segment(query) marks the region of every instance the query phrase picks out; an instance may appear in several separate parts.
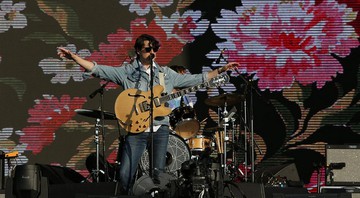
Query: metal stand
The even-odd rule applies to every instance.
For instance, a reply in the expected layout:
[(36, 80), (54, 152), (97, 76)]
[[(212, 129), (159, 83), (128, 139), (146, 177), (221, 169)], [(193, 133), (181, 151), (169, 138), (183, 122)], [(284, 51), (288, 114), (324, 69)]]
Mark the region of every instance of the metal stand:
[(100, 174), (99, 159), (100, 155), (99, 154), (100, 151), (99, 146), (99, 133), (101, 125), (100, 124), (100, 119), (96, 119), (95, 128), (94, 142), (96, 147), (96, 170), (92, 170), (91, 176), (92, 176), (98, 184), (99, 180), (99, 172)]
[[(96, 154), (96, 174), (95, 172), (96, 177), (96, 181), (98, 184), (99, 180), (99, 171), (100, 173), (99, 164), (99, 160), (100, 154), (99, 156), (100, 151), (99, 146), (99, 132), (101, 127), (102, 129), (102, 140), (103, 150), (102, 148), (103, 153), (102, 158), (103, 156), (103, 161), (106, 162), (105, 155), (105, 127), (105, 117), (103, 109), (103, 102), (104, 90), (110, 81), (108, 81), (99, 88), (92, 92), (89, 96), (91, 99), (95, 97), (99, 92), (100, 96), (100, 101), (99, 108), (101, 120), (101, 125), (100, 123), (100, 119), (96, 119), (95, 130), (95, 134)], [(108, 168), (106, 163), (104, 163), (104, 167), (105, 181), (108, 181)]]
[(100, 173), (104, 174), (105, 172), (101, 170), (100, 169), (100, 160), (99, 162), (100, 157), (100, 153), (99, 138), (101, 123), (100, 125), (100, 120), (98, 117), (96, 120), (94, 134), (94, 141), (96, 149), (96, 153), (95, 151), (96, 157), (96, 169), (91, 171), (91, 172), (82, 182), (82, 183), (88, 181), (91, 177), (93, 182), (99, 183), (100, 179), (99, 178)]
[(244, 181), (247, 182), (248, 180), (248, 154), (247, 135), (247, 103), (245, 98), (244, 103)]
[[(251, 177), (251, 181), (255, 183), (255, 174), (254, 176), (255, 168), (255, 146), (258, 148), (260, 153), (262, 153), (261, 149), (258, 146), (255, 141), (254, 136), (254, 123), (253, 102), (253, 91), (254, 89), (257, 94), (257, 95), (261, 96), (261, 95), (253, 86), (251, 82), (253, 82), (251, 80), (247, 80), (246, 78), (242, 76), (240, 72), (235, 68), (235, 70), (239, 75), (239, 76), (246, 84), (246, 92), (247, 92), (249, 88), (250, 92), (250, 104), (249, 108), (250, 108), (249, 112), (250, 124), (249, 130), (250, 134), (250, 138), (251, 142), (250, 141), (251, 151), (251, 173), (252, 171)], [(248, 111), (247, 103), (247, 99), (245, 96), (244, 107), (244, 135), (245, 165), (245, 181), (247, 181), (248, 175), (247, 177), (248, 167), (248, 161), (247, 156), (248, 152), (247, 147), (247, 138), (248, 122), (247, 117), (248, 119), (248, 114), (247, 109)]]
[(154, 58), (154, 54), (150, 54), (151, 61), (150, 62), (150, 103), (150, 125), (151, 143), (150, 147), (151, 151), (150, 153), (151, 153), (149, 169), (149, 175), (151, 179), (154, 179), (154, 149), (153, 151), (154, 145), (153, 147), (154, 141), (154, 114), (153, 116), (154, 108), (154, 88), (153, 90), (154, 82), (154, 73), (153, 68), (154, 70), (153, 64), (154, 64), (153, 60)]
[(251, 180), (254, 184), (255, 180), (255, 173), (254, 175), (255, 169), (255, 147), (254, 130), (254, 125), (253, 108), (253, 100), (252, 87), (250, 87), (250, 103), (251, 101), (250, 108), (250, 124), (251, 142), (251, 169), (252, 173), (251, 176)]
[(228, 114), (227, 107), (227, 103), (225, 100), (223, 112), (224, 122), (223, 127), (224, 125), (224, 135), (222, 140), (221, 141), (223, 142), (224, 154), (224, 159), (222, 160), (223, 164), (221, 166), (223, 170), (223, 175), (225, 176), (228, 171), (227, 164), (227, 143), (229, 139), (227, 132), (228, 120), (226, 117)]

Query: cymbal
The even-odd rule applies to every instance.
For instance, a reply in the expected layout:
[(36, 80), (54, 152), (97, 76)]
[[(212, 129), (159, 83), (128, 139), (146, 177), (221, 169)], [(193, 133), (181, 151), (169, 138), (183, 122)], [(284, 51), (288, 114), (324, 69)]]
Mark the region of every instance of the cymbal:
[[(101, 111), (99, 110), (83, 109), (76, 109), (75, 112), (80, 115), (87, 116), (85, 117), (97, 118), (101, 119)], [(111, 112), (104, 111), (104, 119), (107, 120), (117, 120), (117, 119), (114, 113), (109, 113)]]
[(210, 106), (225, 106), (225, 102), (227, 106), (232, 106), (239, 103), (245, 99), (246, 98), (242, 95), (238, 94), (223, 94), (209, 98), (205, 100), (205, 104), (209, 105)]

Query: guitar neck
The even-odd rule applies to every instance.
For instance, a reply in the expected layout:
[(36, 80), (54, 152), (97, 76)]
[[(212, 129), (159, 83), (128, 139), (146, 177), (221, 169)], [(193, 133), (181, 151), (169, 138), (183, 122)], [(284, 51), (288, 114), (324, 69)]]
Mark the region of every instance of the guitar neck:
[(205, 83), (200, 84), (192, 87), (183, 89), (179, 91), (178, 92), (163, 96), (164, 97), (159, 98), (160, 104), (162, 104), (166, 102), (174, 99), (185, 95), (186, 94), (197, 91), (202, 88), (206, 88), (208, 83), (209, 82), (205, 82)]

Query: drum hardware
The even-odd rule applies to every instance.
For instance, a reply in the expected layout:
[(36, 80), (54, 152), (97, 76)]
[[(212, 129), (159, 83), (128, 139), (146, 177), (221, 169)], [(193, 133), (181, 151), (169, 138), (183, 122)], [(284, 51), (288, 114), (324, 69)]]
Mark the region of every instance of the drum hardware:
[(205, 100), (205, 104), (206, 104), (210, 106), (217, 107), (233, 106), (237, 104), (238, 104), (246, 98), (242, 95), (234, 93), (225, 93), (227, 94), (223, 94), (216, 96), (214, 96)]
[[(166, 161), (165, 172), (177, 178), (181, 177), (181, 172), (180, 174), (181, 166), (182, 164), (187, 161), (191, 158), (190, 150), (188, 146), (185, 142), (179, 135), (175, 134), (169, 134), (169, 140), (166, 157)], [(149, 169), (150, 165), (149, 158), (149, 152), (146, 150), (141, 157), (139, 165), (140, 165), (140, 170), (145, 174), (149, 174)]]
[[(108, 171), (106, 165), (105, 168), (105, 173), (104, 170), (100, 170), (100, 164), (99, 160), (100, 156), (100, 145), (99, 140), (100, 132), (100, 128), (104, 126), (104, 123), (99, 122), (102, 120), (116, 120), (116, 118), (115, 114), (108, 112), (99, 110), (81, 109), (76, 109), (75, 111), (77, 114), (92, 118), (96, 118), (95, 123), (94, 137), (94, 141), (96, 148), (96, 169), (91, 172), (89, 176), (90, 177), (94, 178), (94, 179), (98, 184), (99, 180), (99, 175), (100, 173), (105, 174), (106, 181), (108, 178)], [(103, 138), (103, 144), (105, 144), (104, 139), (104, 129), (101, 131), (103, 131), (102, 136), (103, 134), (102, 140)], [(103, 153), (103, 161), (106, 161)]]
[[(75, 111), (77, 114), (92, 118), (97, 118), (101, 119), (101, 112), (100, 110), (84, 109), (76, 109)], [(110, 113), (110, 112), (105, 111), (103, 112), (104, 114), (104, 119), (107, 120), (117, 120), (117, 119), (114, 113)]]
[(175, 178), (169, 174), (165, 173), (160, 173), (159, 175), (159, 179), (160, 183), (156, 184), (155, 184), (153, 179), (150, 176), (146, 175), (141, 176), (138, 180), (135, 181), (134, 185), (132, 190), (134, 195), (137, 196), (149, 195), (152, 197), (174, 197), (174, 196), (176, 192), (176, 186), (177, 186)]
[[(236, 142), (235, 120), (236, 122), (235, 116), (237, 112), (235, 105), (240, 103), (245, 100), (245, 97), (239, 94), (224, 94), (207, 99), (205, 103), (211, 106), (217, 106), (219, 118), (217, 127), (207, 128), (206, 127), (205, 131), (215, 131), (215, 140), (217, 148), (219, 160), (218, 169), (211, 170), (215, 175), (215, 179), (214, 186), (216, 190), (215, 195), (218, 197), (222, 197), (223, 193), (229, 182), (234, 180), (239, 174), (236, 165), (236, 156), (235, 154)], [(228, 106), (233, 106), (229, 112), (227, 110)], [(228, 157), (231, 157), (231, 161), (228, 161)], [(229, 147), (229, 152), (227, 147)]]
[[(230, 121), (230, 120), (235, 114), (237, 110), (234, 106), (228, 113), (227, 108), (229, 106), (233, 106), (240, 103), (243, 99), (244, 101), (244, 96), (243, 96), (239, 94), (234, 93), (230, 94), (220, 94), (222, 95), (212, 97), (205, 100), (205, 104), (209, 105), (210, 106), (217, 106), (218, 108), (218, 114), (223, 116), (224, 117), (221, 121), (220, 116), (219, 116), (218, 125), (218, 129), (223, 129), (224, 135), (220, 134), (216, 136), (221, 141), (217, 141), (218, 145), (219, 153), (224, 155), (223, 157), (222, 164), (226, 172), (226, 167), (225, 163), (227, 158), (226, 157), (226, 147), (226, 143), (229, 139), (228, 135), (227, 126), (229, 126), (228, 122)], [(232, 132), (232, 137), (234, 140), (234, 135)], [(223, 109), (220, 108), (223, 107)], [(207, 130), (210, 128), (206, 129)]]
[(98, 117), (96, 120), (95, 129), (94, 142), (96, 146), (96, 170), (92, 170), (91, 174), (94, 179), (95, 177), (95, 181), (98, 183), (100, 179), (99, 175), (100, 173), (105, 174), (105, 172), (101, 170), (100, 169), (100, 165), (99, 161), (100, 157), (99, 140), (99, 136), (100, 126), (100, 120)]
[[(219, 133), (219, 141), (218, 142), (220, 146), (220, 152), (219, 153), (223, 155), (222, 163), (222, 167), (224, 168), (223, 172), (225, 175), (228, 171), (228, 167), (226, 163), (227, 161), (227, 144), (229, 141), (228, 131), (227, 129), (229, 125), (229, 121), (232, 121), (233, 116), (236, 114), (237, 110), (235, 106), (229, 111), (231, 112), (227, 112), (226, 108), (227, 106), (227, 102), (225, 101), (223, 113), (222, 114), (224, 117), (219, 123), (220, 126), (223, 126), (224, 130), (222, 134), (222, 132)], [(235, 153), (234, 144), (231, 144), (233, 162), (235, 162), (234, 157), (235, 159)], [(231, 136), (233, 142), (235, 139), (234, 129), (231, 132)]]
[[(185, 198), (186, 197), (211, 197), (210, 195), (210, 191), (212, 183), (210, 183), (214, 180), (214, 176), (216, 178), (214, 175), (210, 166), (212, 166), (210, 162), (205, 158), (201, 159), (200, 157), (196, 157), (183, 163), (181, 169), (182, 174), (184, 179), (185, 179), (181, 187), (181, 188), (186, 190), (187, 192), (183, 193)], [(214, 171), (218, 170), (218, 166), (216, 170), (214, 170)]]
[(174, 131), (179, 135), (186, 140), (191, 138), (195, 136), (199, 130), (200, 128), (200, 124), (198, 120), (196, 119), (196, 115), (194, 109), (190, 106), (181, 106), (179, 107), (174, 109), (170, 115), (170, 124)]

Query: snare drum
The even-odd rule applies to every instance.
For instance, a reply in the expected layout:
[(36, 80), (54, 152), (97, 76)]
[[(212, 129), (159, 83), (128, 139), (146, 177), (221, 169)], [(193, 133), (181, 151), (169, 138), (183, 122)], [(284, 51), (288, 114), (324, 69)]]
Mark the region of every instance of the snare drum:
[(211, 150), (212, 144), (212, 139), (208, 137), (206, 137), (202, 135), (197, 135), (197, 136), (190, 139), (189, 139), (188, 143), (191, 150), (192, 151), (205, 151), (207, 148)]
[(200, 128), (200, 124), (198, 120), (196, 118), (195, 112), (193, 108), (189, 106), (184, 106), (186, 107), (179, 107), (173, 110), (170, 116), (170, 124), (175, 132), (180, 136), (186, 140), (192, 137), (194, 137), (199, 130)]

